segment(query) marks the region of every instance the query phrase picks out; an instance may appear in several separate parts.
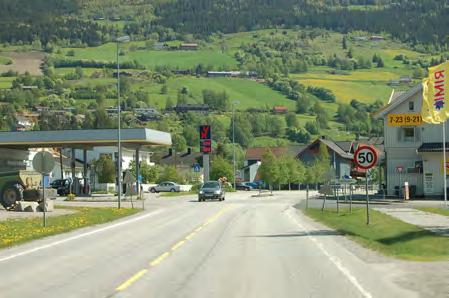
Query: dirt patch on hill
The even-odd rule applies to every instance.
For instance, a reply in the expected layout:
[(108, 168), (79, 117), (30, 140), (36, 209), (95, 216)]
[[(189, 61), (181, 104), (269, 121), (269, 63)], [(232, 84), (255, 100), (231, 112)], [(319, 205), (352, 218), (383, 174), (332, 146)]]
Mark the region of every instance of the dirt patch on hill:
[(5, 57), (7, 57), (11, 59), (13, 63), (9, 65), (0, 65), (0, 72), (5, 72), (9, 70), (18, 71), (21, 75), (27, 71), (32, 75), (41, 75), (42, 73), (40, 67), (45, 57), (45, 54), (41, 52), (31, 51), (29, 52), (1, 52), (0, 54)]

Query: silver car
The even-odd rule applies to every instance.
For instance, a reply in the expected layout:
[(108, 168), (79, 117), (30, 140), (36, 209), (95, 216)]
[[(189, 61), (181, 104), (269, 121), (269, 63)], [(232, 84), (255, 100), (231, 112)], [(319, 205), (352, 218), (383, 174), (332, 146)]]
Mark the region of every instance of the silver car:
[(180, 185), (174, 182), (169, 182), (163, 182), (155, 186), (151, 187), (150, 187), (149, 191), (152, 193), (167, 192), (180, 192)]
[(208, 199), (216, 199), (220, 201), (224, 201), (225, 199), (225, 190), (222, 185), (222, 184), (216, 181), (210, 181), (204, 183), (199, 190), (198, 195), (198, 201), (204, 201)]

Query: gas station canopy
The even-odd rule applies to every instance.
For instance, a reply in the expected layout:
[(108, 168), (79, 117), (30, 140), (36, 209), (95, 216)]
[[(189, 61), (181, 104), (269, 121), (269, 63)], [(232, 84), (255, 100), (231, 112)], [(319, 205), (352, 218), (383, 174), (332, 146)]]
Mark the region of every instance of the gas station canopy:
[[(0, 148), (20, 149), (37, 148), (72, 148), (87, 149), (95, 147), (110, 146), (117, 146), (118, 140), (118, 129), (93, 129), (91, 130), (68, 130), (46, 131), (3, 132), (0, 132)], [(128, 148), (137, 148), (149, 146), (171, 146), (172, 142), (170, 133), (144, 128), (136, 128), (134, 129), (121, 129), (121, 142), (123, 147)]]

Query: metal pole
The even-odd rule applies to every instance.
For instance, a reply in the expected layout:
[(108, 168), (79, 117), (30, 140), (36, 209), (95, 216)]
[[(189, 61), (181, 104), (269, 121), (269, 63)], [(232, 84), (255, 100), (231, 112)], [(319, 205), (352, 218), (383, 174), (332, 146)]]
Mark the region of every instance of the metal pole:
[(43, 200), (43, 226), (45, 227), (47, 226), (46, 215), (46, 207), (45, 190), (45, 176), (46, 175), (42, 174), (42, 184)]
[(349, 191), (350, 201), (350, 213), (352, 213), (352, 199), (353, 189), (352, 185), (348, 186), (350, 187)]
[(324, 212), (324, 211), (326, 200), (327, 195), (325, 193), (324, 196), (322, 207), (322, 212)]
[(121, 182), (122, 184), (121, 169), (121, 161), (122, 157), (121, 146), (121, 112), (120, 91), (120, 75), (119, 54), (119, 41), (117, 41), (117, 102), (118, 124), (117, 134), (118, 140), (118, 158), (117, 165), (118, 169), (117, 173), (118, 177), (117, 182), (118, 180), (118, 207), (120, 210), (121, 206), (121, 192), (122, 187)]
[(236, 159), (235, 142), (235, 103), (233, 103), (233, 112), (232, 110), (233, 116), (233, 173), (234, 175), (233, 180), (233, 185), (235, 190), (236, 188)]
[(369, 205), (369, 201), (368, 184), (368, 176), (369, 170), (367, 170), (366, 175), (366, 206), (367, 223), (368, 226), (370, 223), (370, 218)]
[(339, 212), (339, 189), (337, 185), (336, 190), (336, 195), (337, 209), (337, 215)]
[(140, 148), (136, 148), (135, 156), (136, 168), (136, 191), (138, 198), (142, 196), (141, 195), (140, 189), (141, 185), (139, 180), (140, 174)]
[(63, 161), (62, 152), (62, 148), (59, 148), (59, 152), (60, 156), (59, 160), (60, 162), (60, 170), (61, 172), (60, 179), (64, 179), (64, 170)]
[(444, 194), (444, 205), (447, 209), (447, 184), (446, 177), (447, 173), (446, 158), (446, 122), (447, 121), (443, 122), (443, 161), (444, 165), (443, 168)]
[(308, 208), (309, 194), (309, 186), (307, 183), (306, 194), (306, 211)]

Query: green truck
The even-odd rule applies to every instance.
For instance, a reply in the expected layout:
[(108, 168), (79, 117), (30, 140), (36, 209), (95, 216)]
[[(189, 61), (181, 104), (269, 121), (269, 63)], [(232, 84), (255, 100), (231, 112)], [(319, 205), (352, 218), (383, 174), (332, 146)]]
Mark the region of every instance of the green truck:
[(15, 208), (19, 201), (33, 201), (40, 202), (42, 198), (39, 189), (42, 179), (40, 174), (33, 171), (18, 170), (14, 171), (0, 172), (0, 204), (7, 210), (12, 210)]

